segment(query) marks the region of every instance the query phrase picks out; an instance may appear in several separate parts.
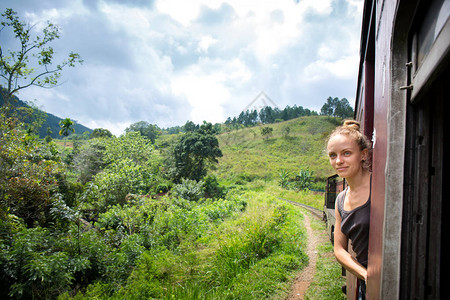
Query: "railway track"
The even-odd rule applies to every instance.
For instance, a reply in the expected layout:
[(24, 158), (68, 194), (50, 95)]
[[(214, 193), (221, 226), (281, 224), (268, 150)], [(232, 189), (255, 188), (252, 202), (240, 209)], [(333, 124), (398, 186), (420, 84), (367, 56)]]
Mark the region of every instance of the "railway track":
[(278, 197), (278, 199), (282, 200), (294, 205), (302, 207), (308, 210), (319, 219), (323, 219), (323, 211), (311, 206), (293, 201)]

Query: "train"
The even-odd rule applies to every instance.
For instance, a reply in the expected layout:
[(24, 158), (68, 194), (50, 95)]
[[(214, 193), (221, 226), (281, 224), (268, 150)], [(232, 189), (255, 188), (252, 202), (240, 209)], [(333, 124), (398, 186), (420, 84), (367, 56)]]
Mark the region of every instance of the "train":
[(335, 244), (334, 243), (334, 228), (336, 219), (335, 216), (335, 206), (336, 198), (339, 193), (345, 189), (346, 183), (345, 179), (340, 179), (338, 175), (336, 174), (327, 178), (326, 182), (326, 186), (324, 195), (323, 218), (326, 224), (327, 232), (329, 236), (331, 243)]
[[(360, 47), (360, 60), (355, 101), (355, 119), (360, 122), (362, 131), (372, 142), (372, 185), (367, 288), (366, 299), (440, 299), (445, 297), (442, 284), (448, 272), (448, 243), (448, 220), (445, 216), (449, 203), (443, 200), (444, 164), (445, 150), (444, 135), (449, 129), (444, 115), (448, 110), (450, 79), (450, 0), (364, 0)], [(331, 239), (334, 229), (332, 200), (340, 188), (338, 178), (331, 176), (327, 184), (330, 188), (325, 197), (324, 216), (327, 220), (327, 226)], [(354, 276), (347, 272), (347, 299), (356, 299), (356, 284)]]

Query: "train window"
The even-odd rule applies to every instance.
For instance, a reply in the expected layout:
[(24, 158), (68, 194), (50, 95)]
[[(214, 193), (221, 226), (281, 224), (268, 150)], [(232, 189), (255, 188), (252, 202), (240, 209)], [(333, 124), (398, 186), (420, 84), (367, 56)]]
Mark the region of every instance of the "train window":
[(442, 30), (450, 14), (450, 1), (440, 0), (436, 1), (433, 1), (417, 33), (418, 42), (417, 65), (420, 67), (425, 57), (429, 52), (433, 44)]
[(448, 59), (448, 54), (450, 50), (450, 0), (433, 0), (427, 11), (419, 24), (413, 32), (410, 50), (410, 54), (413, 64), (413, 68), (411, 73), (412, 77), (410, 81), (412, 85), (411, 101), (415, 101), (425, 90), (433, 74), (438, 70), (440, 65), (444, 59)]

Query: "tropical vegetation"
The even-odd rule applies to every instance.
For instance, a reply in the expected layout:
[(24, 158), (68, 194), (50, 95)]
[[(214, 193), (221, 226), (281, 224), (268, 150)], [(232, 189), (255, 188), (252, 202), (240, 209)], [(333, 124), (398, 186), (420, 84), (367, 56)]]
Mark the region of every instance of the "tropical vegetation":
[[(52, 136), (53, 128), (46, 127), (46, 139), (36, 134), (43, 123), (41, 117), (27, 118), (37, 110), (22, 110), (10, 103), (16, 88), (2, 88), (4, 101), (0, 111), (0, 289), (2, 299), (253, 299), (283, 299), (288, 295), (293, 278), (309, 261), (305, 253), (306, 239), (302, 212), (284, 201), (292, 200), (321, 208), (322, 196), (311, 191), (323, 189), (324, 178), (331, 172), (322, 151), (324, 138), (341, 119), (311, 112), (296, 118), (289, 114), (269, 122), (269, 117), (264, 114), (238, 125), (205, 123), (198, 125), (190, 121), (180, 128), (160, 130), (158, 126), (143, 121), (131, 125), (124, 134), (117, 137), (107, 130), (100, 128), (79, 136), (63, 146)], [(71, 66), (80, 59), (78, 55), (70, 54), (68, 60), (52, 69), (53, 50), (46, 45), (35, 57), (44, 64), (44, 71), (33, 76), (25, 53), (9, 52), (16, 61), (8, 61), (9, 57), (1, 56), (2, 75), (12, 74), (16, 82), (29, 80), (28, 85), (55, 86), (63, 66)], [(24, 47), (39, 48), (59, 36), (56, 25), (47, 24), (43, 38), (36, 38), (30, 47), (30, 33), (12, 10), (5, 10), (3, 25), (13, 27)], [(59, 121), (61, 136), (70, 137), (76, 125), (69, 117)], [(9, 69), (15, 62), (22, 71), (18, 73)]]

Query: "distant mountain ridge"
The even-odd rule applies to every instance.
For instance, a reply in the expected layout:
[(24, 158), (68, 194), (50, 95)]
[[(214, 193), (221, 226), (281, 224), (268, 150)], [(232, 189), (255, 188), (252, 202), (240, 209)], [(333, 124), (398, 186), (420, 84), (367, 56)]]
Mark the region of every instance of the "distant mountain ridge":
[[(63, 119), (54, 115), (38, 109), (38, 110), (42, 112), (46, 115), (46, 119), (43, 124), (39, 130), (39, 137), (44, 138), (47, 134), (47, 129), (50, 128), (52, 132), (50, 136), (55, 139), (62, 138), (59, 134), (60, 129), (59, 122)], [(81, 124), (77, 123), (73, 120), (71, 120), (75, 122), (74, 128), (76, 134), (82, 134), (87, 131), (90, 134), (93, 130)], [(23, 107), (32, 108), (26, 102), (19, 99), (19, 98), (14, 95), (12, 104), (16, 107)], [(0, 107), (3, 106), (4, 101), (3, 96), (0, 92)], [(35, 110), (38, 108), (34, 108)]]

